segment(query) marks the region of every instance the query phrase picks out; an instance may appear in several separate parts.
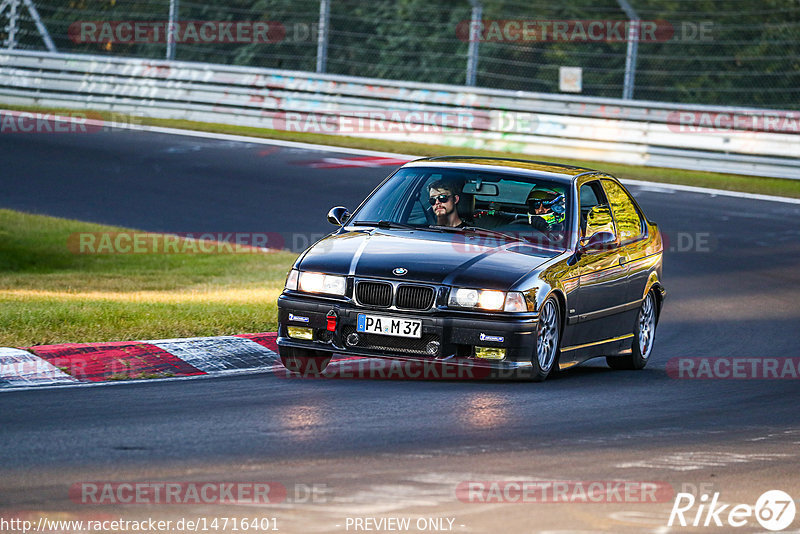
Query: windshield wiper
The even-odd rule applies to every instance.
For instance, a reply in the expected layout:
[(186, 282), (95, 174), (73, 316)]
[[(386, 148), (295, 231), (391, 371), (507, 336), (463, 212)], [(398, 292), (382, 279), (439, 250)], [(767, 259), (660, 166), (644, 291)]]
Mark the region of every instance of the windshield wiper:
[(498, 231), (474, 226), (458, 227), (443, 226), (437, 225), (429, 228), (445, 231), (456, 232), (467, 231), (475, 233), (487, 233), (491, 234), (515, 241), (521, 241), (525, 240), (522, 238), (503, 233)]
[(351, 224), (358, 226), (373, 226), (381, 228), (395, 228), (404, 229), (419, 230), (420, 227), (408, 224), (385, 220), (378, 221), (357, 221)]
[(515, 236), (494, 230), (473, 226), (468, 226), (463, 228), (464, 230), (476, 232), (482, 232), (489, 233), (509, 239), (516, 241), (522, 241), (525, 239), (518, 236)]

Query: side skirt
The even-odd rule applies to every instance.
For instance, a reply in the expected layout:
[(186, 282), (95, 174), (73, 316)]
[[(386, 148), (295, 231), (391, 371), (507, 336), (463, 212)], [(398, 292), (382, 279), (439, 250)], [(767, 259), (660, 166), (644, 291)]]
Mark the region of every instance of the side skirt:
[(585, 344), (566, 347), (561, 350), (561, 354), (559, 362), (559, 369), (563, 370), (577, 365), (595, 357), (623, 355), (631, 352), (631, 343), (634, 336), (633, 333)]

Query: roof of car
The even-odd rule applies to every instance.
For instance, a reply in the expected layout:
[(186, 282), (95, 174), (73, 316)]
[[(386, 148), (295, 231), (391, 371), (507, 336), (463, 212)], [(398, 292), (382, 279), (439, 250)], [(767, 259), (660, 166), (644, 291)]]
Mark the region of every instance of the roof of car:
[(406, 166), (425, 166), (430, 165), (451, 167), (472, 168), (480, 167), (487, 168), (494, 168), (494, 170), (519, 171), (527, 171), (526, 173), (536, 174), (547, 173), (545, 174), (572, 178), (582, 174), (600, 172), (593, 169), (555, 163), (520, 159), (464, 156), (443, 156), (420, 159), (410, 162)]

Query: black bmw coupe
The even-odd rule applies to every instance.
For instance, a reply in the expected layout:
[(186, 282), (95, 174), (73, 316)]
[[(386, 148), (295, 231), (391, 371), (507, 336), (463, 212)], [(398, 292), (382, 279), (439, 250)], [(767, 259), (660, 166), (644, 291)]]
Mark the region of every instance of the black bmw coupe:
[(603, 172), (570, 166), (523, 160), (462, 157), (436, 157), (409, 162), (385, 179), (353, 213), (342, 207), (331, 208), (327, 218), (339, 228), (303, 252), (295, 262), (278, 302), (279, 318), (278, 342), (281, 361), (287, 369), (305, 375), (323, 372), (333, 354), (466, 365), (488, 370), (487, 376), (519, 377), (540, 381), (555, 372), (604, 355), (614, 369), (642, 369), (651, 354), (665, 290), (662, 284), (662, 241), (657, 225), (649, 221), (628, 191), (616, 178)]

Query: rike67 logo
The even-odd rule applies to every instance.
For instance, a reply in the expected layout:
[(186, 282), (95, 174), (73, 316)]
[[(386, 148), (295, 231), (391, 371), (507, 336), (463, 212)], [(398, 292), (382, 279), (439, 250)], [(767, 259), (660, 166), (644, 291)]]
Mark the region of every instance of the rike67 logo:
[(732, 505), (719, 502), (720, 493), (716, 492), (709, 498), (708, 494), (702, 494), (698, 499), (692, 493), (678, 493), (668, 520), (668, 526), (672, 528), (676, 524), (685, 527), (690, 525), (694, 527), (744, 527), (754, 518), (764, 529), (771, 531), (781, 531), (790, 526), (794, 520), (796, 512), (796, 504), (790, 495), (780, 490), (771, 490), (763, 493), (757, 500), (755, 505), (743, 504)]

